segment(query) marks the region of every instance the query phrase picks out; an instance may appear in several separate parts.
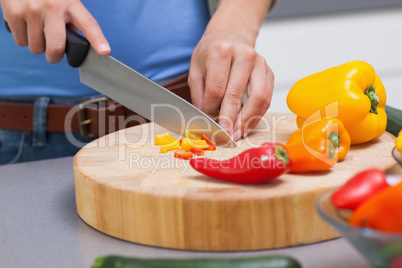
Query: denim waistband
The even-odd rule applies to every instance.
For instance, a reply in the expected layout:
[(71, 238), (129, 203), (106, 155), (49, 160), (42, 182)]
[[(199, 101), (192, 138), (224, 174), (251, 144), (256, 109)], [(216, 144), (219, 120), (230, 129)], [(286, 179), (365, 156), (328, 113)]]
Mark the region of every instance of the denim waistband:
[(34, 103), (39, 99), (45, 97), (49, 99), (49, 104), (71, 105), (79, 104), (80, 103), (87, 100), (101, 97), (104, 95), (98, 94), (94, 95), (87, 96), (71, 97), (63, 97), (41, 96), (0, 96), (0, 101), (6, 102), (25, 103)]

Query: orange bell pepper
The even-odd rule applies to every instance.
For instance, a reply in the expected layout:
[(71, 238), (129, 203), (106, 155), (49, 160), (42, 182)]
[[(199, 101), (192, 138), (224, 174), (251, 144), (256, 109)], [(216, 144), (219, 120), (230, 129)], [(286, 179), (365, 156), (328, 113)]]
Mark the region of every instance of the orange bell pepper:
[(402, 233), (402, 211), (401, 207), (402, 199), (402, 183), (397, 184), (397, 185), (386, 188), (364, 202), (356, 209), (349, 220), (349, 223), (354, 226), (370, 228), (387, 232)]
[(291, 173), (299, 173), (315, 171), (321, 171), (328, 170), (335, 165), (337, 161), (342, 159), (346, 156), (351, 144), (350, 138), (343, 125), (337, 118), (330, 118), (313, 122), (306, 126), (294, 132), (289, 139), (285, 146), (291, 160)]
[(334, 147), (331, 142), (327, 139), (316, 139), (309, 142), (308, 146), (302, 143), (296, 143), (286, 144), (285, 147), (288, 153), (290, 160), (290, 173), (299, 173), (315, 171), (319, 171), (328, 170), (336, 164), (337, 160), (335, 157), (335, 151)]
[(303, 143), (308, 147), (312, 140), (319, 139), (326, 139), (330, 141), (334, 147), (335, 159), (339, 161), (343, 160), (350, 148), (351, 142), (350, 137), (343, 124), (339, 119), (335, 118), (327, 118), (320, 121), (314, 122), (304, 127), (299, 129), (292, 134), (287, 143), (289, 144), (296, 143)]

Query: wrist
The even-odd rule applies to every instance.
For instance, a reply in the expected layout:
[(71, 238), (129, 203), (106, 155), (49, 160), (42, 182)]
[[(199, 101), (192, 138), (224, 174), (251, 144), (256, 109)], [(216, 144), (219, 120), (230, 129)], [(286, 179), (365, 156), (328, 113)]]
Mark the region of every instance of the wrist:
[(255, 0), (251, 5), (249, 0), (220, 0), (219, 5), (217, 10), (211, 19), (205, 31), (205, 35), (212, 34), (229, 33), (244, 41), (254, 47), (261, 25), (264, 20), (270, 5), (270, 0)]

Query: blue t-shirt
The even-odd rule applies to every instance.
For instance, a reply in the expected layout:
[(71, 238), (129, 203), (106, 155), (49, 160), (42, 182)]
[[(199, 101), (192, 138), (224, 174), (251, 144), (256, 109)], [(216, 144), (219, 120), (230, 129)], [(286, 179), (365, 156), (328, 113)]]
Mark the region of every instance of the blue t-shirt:
[[(82, 0), (82, 2), (99, 23), (111, 47), (111, 56), (122, 62), (156, 82), (188, 71), (192, 52), (202, 35), (209, 20), (209, 14), (206, 0), (112, 0)], [(65, 58), (58, 64), (51, 64), (46, 61), (45, 54), (37, 55), (30, 54), (28, 47), (22, 47), (17, 46), (11, 34), (7, 32), (1, 21), (0, 26), (0, 96), (50, 96), (67, 97), (84, 96), (96, 94), (92, 89), (80, 83), (78, 71), (68, 65)]]

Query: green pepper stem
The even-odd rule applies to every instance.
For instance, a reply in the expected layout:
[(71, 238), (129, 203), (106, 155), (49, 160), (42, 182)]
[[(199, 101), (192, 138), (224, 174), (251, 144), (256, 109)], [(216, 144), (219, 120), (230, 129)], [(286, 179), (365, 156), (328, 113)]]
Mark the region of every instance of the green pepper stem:
[(335, 150), (333, 145), (331, 144), (333, 143), (328, 143), (329, 157), (330, 159), (334, 159), (335, 157)]
[(331, 132), (328, 138), (329, 141), (333, 143), (334, 148), (338, 148), (340, 145), (340, 138), (339, 134), (335, 133), (336, 132)]
[(364, 91), (365, 95), (368, 96), (369, 100), (370, 100), (371, 104), (370, 112), (373, 113), (378, 114), (377, 108), (379, 103), (379, 98), (376, 92), (374, 87), (370, 85), (367, 90)]
[(274, 149), (275, 151), (275, 155), (279, 161), (281, 161), (288, 165), (289, 162), (289, 158), (288, 154), (286, 150), (283, 146), (277, 145), (276, 145)]

